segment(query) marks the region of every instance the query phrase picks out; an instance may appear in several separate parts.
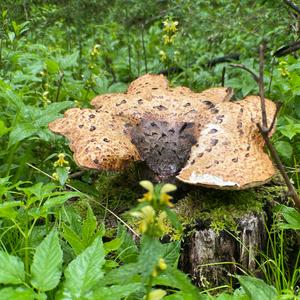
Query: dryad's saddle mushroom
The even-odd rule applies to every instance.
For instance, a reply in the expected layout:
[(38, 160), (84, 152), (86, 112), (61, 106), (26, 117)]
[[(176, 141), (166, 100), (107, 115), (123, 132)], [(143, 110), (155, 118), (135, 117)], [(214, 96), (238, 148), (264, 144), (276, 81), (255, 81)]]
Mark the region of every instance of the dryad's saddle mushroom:
[[(142, 160), (161, 178), (167, 178), (173, 176), (186, 183), (222, 189), (242, 189), (262, 184), (269, 180), (275, 174), (275, 169), (270, 159), (263, 149), (264, 143), (256, 124), (261, 122), (260, 98), (256, 96), (249, 96), (240, 101), (230, 101), (231, 93), (231, 88), (212, 88), (196, 94), (186, 87), (169, 88), (167, 79), (161, 75), (151, 75), (147, 74), (137, 79), (130, 84), (127, 93), (120, 93), (100, 95), (93, 99), (91, 103), (95, 109), (84, 109), (74, 108), (67, 111), (64, 117), (49, 124), (49, 128), (54, 132), (66, 136), (70, 142), (70, 147), (74, 154), (74, 158), (79, 166), (92, 169), (111, 170), (120, 170), (133, 161)], [(269, 124), (273, 119), (276, 111), (275, 103), (266, 99), (266, 111)]]

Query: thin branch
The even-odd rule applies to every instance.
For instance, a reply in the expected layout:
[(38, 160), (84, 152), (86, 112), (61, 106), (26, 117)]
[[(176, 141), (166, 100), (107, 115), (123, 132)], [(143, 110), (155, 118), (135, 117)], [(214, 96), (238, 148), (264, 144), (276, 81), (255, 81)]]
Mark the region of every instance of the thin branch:
[[(82, 192), (76, 188), (68, 184), (65, 186), (73, 190), (82, 194), (91, 201), (95, 202), (99, 205), (104, 209), (106, 210), (111, 214), (125, 226), (136, 236), (139, 238), (140, 237), (139, 234), (134, 231), (128, 224), (112, 211), (108, 208), (99, 202), (94, 200), (91, 196)], [(53, 180), (55, 180), (55, 178), (31, 164), (30, 163), (26, 163), (28, 166), (41, 173), (49, 178), (50, 178)]]
[(244, 70), (251, 74), (254, 80), (258, 83), (259, 81), (259, 76), (257, 75), (250, 69), (244, 65), (242, 64), (230, 64), (231, 67), (243, 69)]
[(300, 210), (300, 200), (296, 191), (287, 174), (282, 163), (278, 154), (270, 140), (268, 133), (264, 131), (260, 124), (257, 124), (257, 125), (262, 136), (270, 152), (273, 159), (283, 178), (287, 187), (288, 187), (289, 195), (294, 201), (296, 207)]
[[(267, 118), (265, 105), (264, 90), (264, 79), (263, 75), (264, 71), (264, 52), (265, 46), (261, 43), (260, 48), (259, 57), (259, 78), (258, 82), (259, 88), (259, 92), (261, 100), (262, 124), (256, 124), (270, 152), (272, 157), (284, 180), (289, 192), (289, 196), (293, 199), (296, 207), (300, 212), (300, 199), (295, 188), (291, 182), (287, 174), (278, 154), (270, 139), (269, 134), (273, 126), (274, 126), (275, 118), (273, 120), (269, 129), (267, 123)], [(278, 107), (276, 111), (278, 113)]]
[(293, 1), (289, 0), (284, 0), (284, 2), (298, 14), (300, 14), (300, 9)]
[(226, 67), (224, 66), (222, 70), (221, 85), (223, 88), (225, 85), (225, 81)]
[(275, 125), (276, 119), (282, 105), (282, 103), (278, 103), (277, 101), (276, 105), (276, 109), (273, 119), (269, 128), (268, 129), (268, 133), (270, 133), (273, 129)]
[(59, 98), (61, 88), (64, 75), (64, 72), (60, 72), (60, 77), (58, 82), (58, 86), (56, 95), (55, 102), (57, 102)]
[(300, 49), (300, 41), (295, 41), (297, 42), (294, 42), (285, 46), (283, 46), (274, 52), (273, 56), (277, 57), (281, 57), (287, 55), (296, 51)]
[(266, 108), (265, 104), (264, 89), (264, 55), (265, 45), (263, 44), (261, 44), (259, 48), (259, 79), (258, 83), (259, 87), (259, 93), (261, 101), (261, 105), (262, 121), (262, 127), (264, 131), (267, 131), (268, 130), (267, 119)]

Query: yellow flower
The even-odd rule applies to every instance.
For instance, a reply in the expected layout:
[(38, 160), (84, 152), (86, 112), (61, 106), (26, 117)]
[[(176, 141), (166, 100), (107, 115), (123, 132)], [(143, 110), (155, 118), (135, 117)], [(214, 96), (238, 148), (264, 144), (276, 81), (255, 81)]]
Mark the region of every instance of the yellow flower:
[(91, 52), (91, 56), (97, 56), (99, 54), (99, 50), (100, 46), (101, 45), (98, 44), (94, 45), (93, 50)]
[(153, 224), (155, 219), (155, 212), (152, 206), (149, 205), (142, 207), (140, 211), (132, 212), (131, 213), (132, 216), (140, 218), (139, 230), (141, 233), (145, 233), (149, 227), (149, 225)]
[(165, 211), (161, 211), (163, 212), (160, 212), (157, 218), (157, 224), (159, 228), (159, 230), (163, 233), (168, 233), (169, 229), (167, 225), (166, 219), (167, 221), (167, 215)]
[(168, 193), (176, 190), (177, 189), (175, 185), (170, 184), (166, 184), (161, 188), (160, 193), (160, 203), (163, 204), (167, 205), (167, 206), (171, 207), (175, 206), (169, 201), (173, 198), (171, 196), (166, 193)]
[(166, 291), (165, 291), (161, 289), (157, 289), (152, 291), (151, 291), (148, 296), (147, 299), (150, 300), (159, 300), (161, 299), (167, 294)]
[(59, 177), (57, 173), (56, 172), (52, 174), (52, 176), (54, 180), (59, 181)]
[(145, 180), (141, 181), (140, 180), (140, 185), (148, 191), (148, 192), (143, 195), (143, 198), (139, 199), (138, 201), (142, 202), (145, 201), (151, 202), (151, 201), (153, 198), (154, 188), (153, 184), (149, 181)]
[(167, 265), (163, 258), (160, 258), (159, 261), (158, 266), (161, 271), (163, 271), (167, 269)]
[(163, 36), (164, 43), (165, 45), (172, 44), (174, 43), (175, 35), (172, 35), (170, 36), (166, 34), (164, 35)]
[(160, 60), (163, 62), (167, 60), (167, 54), (162, 50), (161, 49), (159, 53), (160, 57)]
[(54, 167), (62, 167), (66, 165), (66, 166), (70, 164), (69, 163), (66, 159), (65, 161), (65, 154), (63, 153), (59, 153), (58, 156), (58, 160), (54, 162)]
[(163, 20), (163, 24), (164, 26), (163, 31), (170, 33), (174, 33), (178, 30), (177, 27), (179, 23), (177, 22), (179, 21), (173, 21), (169, 19), (168, 19), (164, 21)]

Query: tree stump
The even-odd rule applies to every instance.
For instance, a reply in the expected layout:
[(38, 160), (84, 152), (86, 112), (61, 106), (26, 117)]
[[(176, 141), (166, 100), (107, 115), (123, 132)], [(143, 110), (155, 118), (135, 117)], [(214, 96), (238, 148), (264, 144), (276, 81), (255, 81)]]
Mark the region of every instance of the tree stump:
[(242, 270), (253, 273), (256, 272), (259, 253), (264, 249), (267, 239), (267, 215), (266, 202), (273, 200), (281, 194), (282, 187), (264, 187), (243, 191), (220, 191), (205, 189), (198, 189), (189, 194), (183, 199), (179, 200), (176, 206), (176, 210), (185, 227), (183, 238), (182, 252), (180, 262), (180, 267), (184, 272), (189, 273), (194, 282), (198, 285), (206, 288), (228, 283), (232, 281), (232, 277), (227, 275), (236, 273)]

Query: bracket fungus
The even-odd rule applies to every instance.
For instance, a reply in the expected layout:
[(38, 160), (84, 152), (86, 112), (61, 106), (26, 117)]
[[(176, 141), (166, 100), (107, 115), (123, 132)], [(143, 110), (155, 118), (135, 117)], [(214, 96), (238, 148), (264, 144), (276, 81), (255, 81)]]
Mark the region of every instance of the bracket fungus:
[[(109, 170), (121, 170), (134, 161), (143, 160), (162, 179), (174, 176), (186, 183), (205, 186), (220, 189), (244, 189), (265, 183), (274, 175), (276, 171), (269, 157), (264, 151), (264, 143), (256, 124), (261, 122), (260, 98), (256, 96), (249, 96), (239, 101), (230, 101), (232, 90), (224, 87), (212, 88), (196, 94), (186, 87), (170, 88), (167, 80), (164, 76), (147, 74), (137, 79), (130, 84), (127, 93), (119, 93), (99, 95), (90, 102), (95, 109), (69, 109), (62, 118), (49, 123), (50, 130), (65, 136), (69, 139), (71, 149), (74, 153), (74, 159), (79, 166), (92, 169)], [(276, 104), (266, 99), (267, 122), (271, 123), (276, 113)]]

